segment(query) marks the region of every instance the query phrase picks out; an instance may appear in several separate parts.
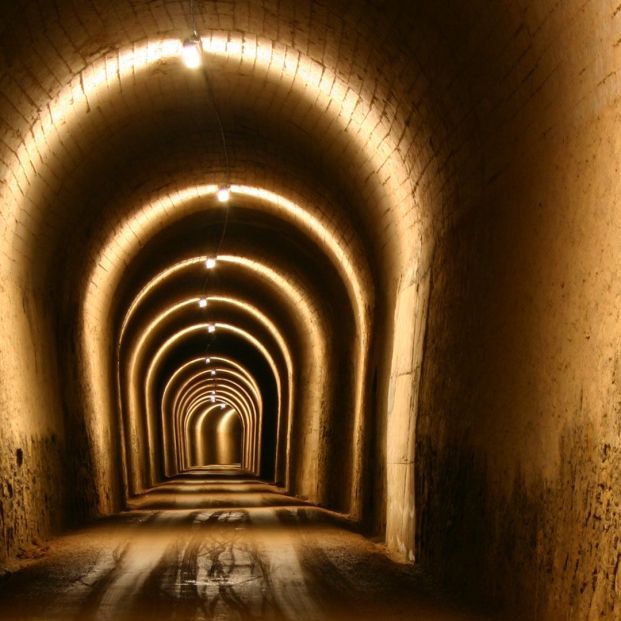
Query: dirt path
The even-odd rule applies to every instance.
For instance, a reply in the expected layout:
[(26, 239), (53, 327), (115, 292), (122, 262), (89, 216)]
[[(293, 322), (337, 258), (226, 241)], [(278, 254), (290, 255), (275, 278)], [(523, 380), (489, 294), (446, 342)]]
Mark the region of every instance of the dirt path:
[(243, 620), (247, 619), (313, 621), (388, 620), (455, 621), (477, 618), (435, 602), (424, 578), (416, 568), (391, 562), (377, 545), (339, 525), (317, 510), (278, 493), (274, 488), (252, 482), (203, 484), (183, 481), (161, 487), (132, 502), (132, 510), (53, 541), (46, 556), (0, 582), (0, 619), (7, 621), (38, 620), (125, 621)]

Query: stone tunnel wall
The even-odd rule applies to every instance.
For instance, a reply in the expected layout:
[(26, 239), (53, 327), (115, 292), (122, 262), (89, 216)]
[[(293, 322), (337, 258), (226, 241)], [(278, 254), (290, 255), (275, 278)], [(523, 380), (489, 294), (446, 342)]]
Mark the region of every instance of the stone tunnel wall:
[(58, 376), (49, 321), (41, 321), (36, 305), (41, 304), (42, 296), (26, 289), (20, 291), (9, 280), (4, 280), (2, 287), (3, 298), (14, 303), (12, 316), (5, 312), (0, 328), (2, 346), (0, 350), (3, 372), (0, 383), (0, 563), (14, 555), (30, 554), (31, 549), (67, 524), (65, 508), (68, 502), (65, 463), (71, 459), (67, 456), (64, 419), (55, 388)]
[(491, 3), (473, 20), (474, 11), (457, 12), (446, 28), (459, 54), (463, 74), (455, 83), (470, 92), (480, 163), (477, 175), (465, 174), (456, 158), (454, 196), (444, 198), (449, 218), (438, 219), (430, 278), (431, 290), (422, 373), (417, 442), (417, 558), (462, 592), (523, 612), (526, 619), (581, 620), (619, 617), (620, 565), (621, 404), (619, 388), (621, 329), (620, 315), (621, 139), (621, 83), (617, 72), (621, 62), (621, 10), (617, 2), (583, 2)]

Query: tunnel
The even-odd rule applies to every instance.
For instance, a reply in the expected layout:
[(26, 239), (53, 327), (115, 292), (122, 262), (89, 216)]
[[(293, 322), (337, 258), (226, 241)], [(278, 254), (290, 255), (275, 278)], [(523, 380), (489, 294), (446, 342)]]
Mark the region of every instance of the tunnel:
[(621, 79), (621, 6), (614, 0), (29, 0), (0, 3), (0, 619), (72, 619), (502, 619), (580, 621), (621, 619), (621, 283)]

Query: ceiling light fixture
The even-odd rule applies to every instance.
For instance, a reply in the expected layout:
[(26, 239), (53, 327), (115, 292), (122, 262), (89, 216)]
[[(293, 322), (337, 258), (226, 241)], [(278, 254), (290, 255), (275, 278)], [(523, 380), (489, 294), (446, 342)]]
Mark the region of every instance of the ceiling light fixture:
[(207, 307), (207, 299), (205, 298), (200, 298), (199, 301), (199, 306), (200, 308), (204, 308)]
[(195, 32), (192, 37), (185, 40), (182, 47), (181, 53), (183, 61), (186, 67), (190, 69), (198, 69), (202, 64), (202, 53), (200, 39)]
[(216, 329), (214, 324), (209, 324), (207, 329), (209, 333), (214, 333)]
[(205, 264), (207, 269), (214, 269), (216, 265), (216, 259), (211, 257), (206, 259)]
[(222, 203), (228, 203), (231, 195), (230, 186), (226, 185), (227, 186), (222, 186), (218, 189), (217, 194), (218, 201)]
[(208, 364), (210, 364), (211, 360), (209, 357), (206, 357), (205, 359), (205, 363)]
[(220, 409), (224, 409), (226, 407), (224, 403), (221, 403), (220, 405)]
[(214, 370), (211, 371), (211, 376), (215, 376), (216, 375), (216, 371)]

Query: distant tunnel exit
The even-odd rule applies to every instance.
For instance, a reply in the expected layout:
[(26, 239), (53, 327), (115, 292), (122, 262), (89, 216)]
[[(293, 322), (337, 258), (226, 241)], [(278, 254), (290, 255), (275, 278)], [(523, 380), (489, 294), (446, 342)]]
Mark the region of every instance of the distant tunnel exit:
[(222, 408), (219, 404), (215, 404), (211, 408), (207, 408), (199, 417), (193, 434), (194, 438), (191, 467), (199, 467), (215, 465), (241, 465), (243, 452), (243, 427), (241, 418), (235, 410), (229, 407)]

